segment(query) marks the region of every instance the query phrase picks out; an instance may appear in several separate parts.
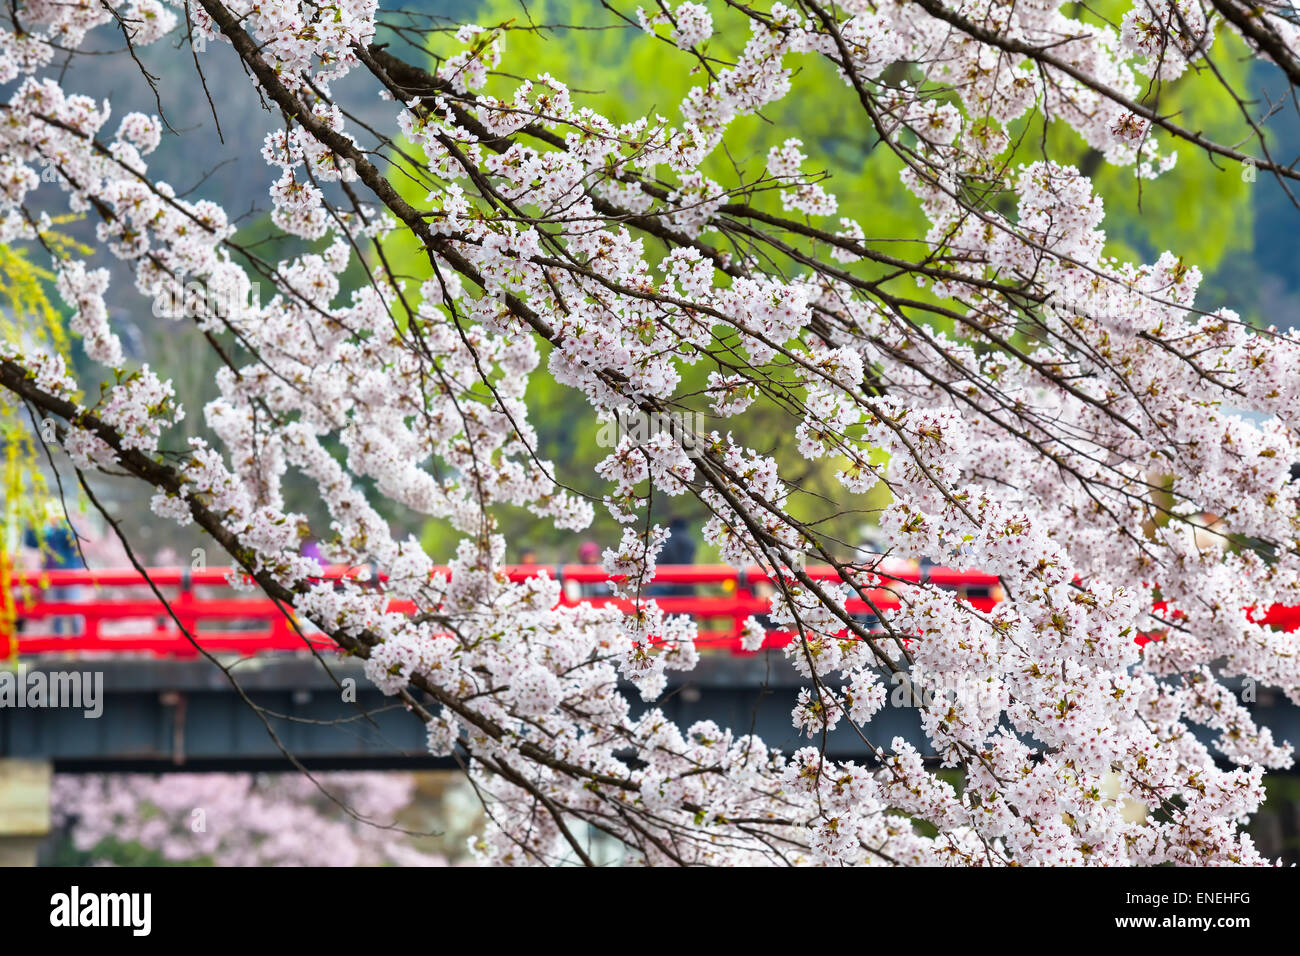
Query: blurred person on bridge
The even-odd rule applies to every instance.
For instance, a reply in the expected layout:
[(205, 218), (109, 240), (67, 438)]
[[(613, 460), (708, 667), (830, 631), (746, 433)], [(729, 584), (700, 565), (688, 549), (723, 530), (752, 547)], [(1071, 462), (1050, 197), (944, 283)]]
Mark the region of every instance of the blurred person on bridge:
[[(60, 502), (52, 500), (46, 503), (44, 510), (44, 522), (38, 527), (30, 527), (24, 531), (22, 543), (24, 564), (27, 568), (51, 571), (74, 569), (85, 569), (77, 533)], [(45, 589), (42, 599), (51, 602), (67, 602), (79, 600), (82, 589), (76, 586), (54, 586)], [(78, 634), (81, 622), (74, 618), (57, 616), (50, 619), (53, 634)]]
[[(609, 592), (607, 581), (587, 581), (565, 580), (564, 585), (565, 594), (569, 599), (574, 600), (585, 597), (607, 596)], [(601, 562), (601, 549), (597, 542), (590, 540), (582, 542), (578, 550), (578, 564), (585, 567), (598, 567)]]
[(324, 569), (329, 565), (323, 553), (318, 540), (313, 537), (308, 537), (303, 542), (300, 548), (300, 553), (303, 557), (315, 560)]
[[(657, 566), (674, 565), (689, 566), (695, 563), (697, 543), (685, 518), (679, 515), (670, 516), (668, 525), (669, 535), (656, 560)], [(650, 585), (647, 592), (651, 596), (694, 596), (696, 592), (695, 585), (687, 583), (660, 583)]]

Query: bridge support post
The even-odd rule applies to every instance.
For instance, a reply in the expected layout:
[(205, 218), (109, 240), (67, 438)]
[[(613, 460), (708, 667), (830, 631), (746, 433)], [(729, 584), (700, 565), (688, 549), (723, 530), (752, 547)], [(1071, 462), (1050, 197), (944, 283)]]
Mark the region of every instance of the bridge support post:
[(0, 759), (0, 866), (36, 866), (38, 847), (51, 830), (51, 800), (52, 764), (46, 761), (10, 759)]

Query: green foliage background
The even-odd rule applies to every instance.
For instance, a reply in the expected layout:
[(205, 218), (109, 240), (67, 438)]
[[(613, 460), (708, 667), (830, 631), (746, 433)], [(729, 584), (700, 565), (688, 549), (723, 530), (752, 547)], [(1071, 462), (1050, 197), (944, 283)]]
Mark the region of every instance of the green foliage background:
[[(1146, 262), (1169, 248), (1207, 273), (1201, 300), (1209, 307), (1232, 304), (1253, 319), (1290, 325), (1286, 317), (1251, 312), (1252, 291), (1261, 284), (1252, 235), (1257, 203), (1270, 194), (1243, 180), (1240, 169), (1216, 164), (1192, 147), (1180, 146), (1178, 167), (1155, 182), (1138, 182), (1130, 169), (1112, 168), (1088, 150), (1071, 130), (1030, 118), (1013, 130), (1019, 143), (1013, 163), (1031, 162), (1045, 154), (1087, 170), (1106, 203), (1111, 254)], [(621, 122), (658, 112), (674, 124), (680, 120), (678, 104), (692, 85), (704, 82), (696, 60), (634, 27), (599, 3), (573, 0), (415, 0), (422, 13), (507, 27), (504, 74), (490, 79), (489, 91), (508, 95), (521, 77), (550, 73), (570, 86), (576, 101)], [(853, 94), (825, 61), (797, 56), (793, 93), (756, 115), (735, 121), (722, 148), (704, 163), (703, 173), (725, 184), (760, 174), (768, 149), (792, 135), (803, 139), (810, 171), (824, 170), (843, 215), (859, 221), (880, 249), (900, 255), (917, 254), (927, 225), (915, 200), (899, 183), (900, 160), (878, 143)], [(836, 461), (804, 462), (794, 450), (793, 420), (780, 409), (759, 404), (747, 414), (745, 439), (760, 452), (773, 454), (804, 490), (790, 502), (793, 513), (810, 520), (828, 512), (823, 496), (854, 512), (825, 526), (830, 533), (852, 543), (884, 499), (878, 495), (852, 500), (833, 481)], [(607, 451), (597, 447), (595, 416), (581, 395), (552, 381), (545, 373), (531, 378), (528, 398), (542, 456), (555, 462), (562, 481), (595, 495), (605, 490), (591, 468)], [(188, 415), (168, 439), (179, 450), (191, 434), (208, 436), (200, 409), (211, 397), (219, 359), (210, 349), (199, 349), (168, 320), (151, 319), (137, 298), (128, 313), (116, 312), (114, 322), (131, 321), (142, 331), (139, 358), (173, 381)], [(1246, 129), (1235, 104), (1210, 75), (1192, 73), (1159, 91), (1160, 108), (1187, 126), (1226, 142), (1240, 141)], [(505, 508), (497, 515), (515, 556), (527, 545), (548, 561), (569, 560), (576, 552), (577, 538), (545, 527), (523, 511)], [(157, 528), (143, 497), (126, 488), (109, 493), (128, 525), (139, 526), (146, 559), (163, 543), (183, 554), (201, 542), (185, 529)], [(435, 559), (446, 558), (455, 538), (450, 529), (380, 500), (377, 505), (399, 528), (420, 533)], [(237, 238), (271, 261), (303, 251), (304, 244), (277, 234), (264, 214), (246, 221)], [(749, 34), (744, 17), (721, 2), (711, 2), (718, 29), (706, 52), (724, 61), (734, 59)], [(1234, 86), (1249, 91), (1256, 80), (1242, 46), (1221, 33), (1212, 53), (1217, 68)], [(414, 294), (430, 271), (422, 253), (408, 236), (388, 240), (385, 251)], [(329, 520), (312, 488), (292, 475), (286, 485), (287, 506), (307, 513), (314, 527), (327, 528)], [(42, 463), (23, 454), (24, 467), (15, 468), (20, 436), (13, 432), (6, 440), (11, 484)], [(1119, 21), (1127, 0), (1104, 0), (1085, 15), (1077, 3), (1070, 13)], [(656, 508), (656, 520), (678, 510), (697, 523), (705, 517), (698, 506), (678, 498)], [(613, 520), (600, 507), (590, 536), (606, 544), (618, 536)], [(196, 168), (204, 165), (202, 132), (163, 147), (192, 152)], [(68, 353), (82, 381), (104, 378), (75, 346)], [(429, 51), (445, 55), (461, 49), (449, 31), (430, 36)], [(425, 203), (424, 191), (395, 170), (393, 180), (412, 202)], [(685, 371), (682, 392), (699, 388), (709, 369), (704, 362)], [(188, 58), (175, 57), (176, 84), (193, 82)], [(366, 281), (360, 266), (345, 275), (343, 296)], [(12, 289), (25, 282), (30, 271), (5, 267)], [(259, 157), (249, 159), (261, 172), (246, 180), (258, 192), (266, 176)], [(396, 53), (418, 57), (421, 53), (390, 35)], [(757, 197), (760, 207), (780, 212), (775, 193)], [(631, 0), (610, 0), (615, 9), (634, 16)], [(653, 259), (664, 252), (647, 236), (647, 255)], [(107, 252), (90, 255), (90, 267), (106, 264)], [(54, 309), (67, 316), (57, 294), (48, 295)], [(912, 297), (927, 298), (928, 290), (908, 289)], [(870, 276), (869, 262), (851, 267)]]
[[(697, 59), (649, 36), (600, 5), (569, 0), (539, 0), (524, 7), (514, 0), (483, 0), (469, 12), (457, 3), (456, 17), (505, 30), (502, 74), (490, 78), (486, 92), (508, 97), (521, 78), (550, 74), (568, 85), (576, 101), (619, 123), (658, 113), (674, 124), (682, 120), (677, 106), (691, 87), (705, 81)], [(901, 160), (877, 140), (853, 92), (825, 61), (803, 56), (789, 61), (797, 66), (792, 93), (755, 116), (739, 118), (700, 170), (723, 185), (759, 176), (769, 148), (797, 135), (810, 158), (804, 169), (827, 173), (826, 188), (839, 198), (839, 213), (861, 223), (878, 248), (896, 255), (918, 255), (928, 223), (900, 180)], [(1154, 182), (1137, 180), (1132, 169), (1109, 166), (1063, 123), (1046, 124), (1035, 113), (1009, 130), (1017, 146), (1011, 164), (1029, 163), (1046, 156), (1088, 171), (1107, 205), (1108, 253), (1127, 260), (1150, 261), (1169, 248), (1211, 276), (1229, 259), (1249, 255), (1253, 246), (1251, 188), (1237, 169), (1211, 163), (1195, 149), (1179, 143), (1177, 167)], [(749, 413), (747, 437), (761, 451), (773, 454), (806, 491), (792, 497), (792, 511), (804, 519), (826, 515), (824, 495), (855, 512), (825, 526), (831, 535), (854, 544), (871, 511), (886, 502), (880, 493), (851, 500), (832, 478), (839, 461), (805, 462), (795, 452), (794, 421), (779, 409), (757, 405)], [(598, 495), (590, 468), (608, 452), (596, 447), (596, 419), (583, 397), (540, 372), (531, 378), (528, 397), (543, 456), (556, 462), (563, 480)], [(1240, 138), (1244, 127), (1235, 102), (1210, 75), (1192, 72), (1146, 97), (1183, 124), (1230, 143)], [(541, 527), (525, 513), (505, 510), (497, 516), (513, 548), (536, 547), (544, 560), (570, 560), (577, 547), (571, 536)], [(742, 14), (714, 1), (715, 35), (704, 52), (733, 61), (749, 34)], [(1213, 53), (1219, 72), (1238, 88), (1249, 87), (1249, 64), (1241, 44), (1221, 34)], [(389, 244), (386, 253), (415, 287), (430, 273), (422, 250), (405, 236)], [(451, 545), (454, 535), (439, 522), (426, 523), (423, 541), (436, 555)], [(614, 524), (600, 507), (591, 535), (605, 544), (618, 536)], [(448, 34), (435, 34), (429, 44), (430, 53), (448, 57), (463, 48)], [(1129, 6), (1122, 0), (1106, 0), (1090, 9), (1116, 23)], [(684, 371), (682, 392), (700, 387), (709, 368), (704, 363)], [(423, 191), (400, 173), (393, 179), (414, 203), (425, 202)], [(779, 199), (772, 192), (757, 198), (759, 207), (780, 214)], [(701, 510), (673, 502), (677, 510), (699, 521)], [(652, 237), (645, 238), (648, 257), (663, 254)], [(870, 262), (852, 266), (865, 277), (873, 274)], [(1205, 211), (1213, 209), (1219, 222), (1207, 229)], [(636, 6), (613, 5), (631, 17)], [(927, 298), (926, 290), (909, 289), (911, 296)], [(784, 237), (805, 250), (809, 243)]]

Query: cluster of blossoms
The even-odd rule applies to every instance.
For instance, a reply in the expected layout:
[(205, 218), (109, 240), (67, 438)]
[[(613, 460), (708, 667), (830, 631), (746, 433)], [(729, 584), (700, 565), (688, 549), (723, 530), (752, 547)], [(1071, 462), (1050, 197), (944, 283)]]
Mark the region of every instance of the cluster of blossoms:
[(415, 849), (407, 836), (393, 826), (396, 815), (411, 803), (415, 783), (410, 775), (375, 773), (332, 773), (320, 775), (316, 783), (302, 775), (204, 774), (148, 776), (56, 776), (51, 796), (54, 824), (69, 831), (75, 848), (99, 862), (112, 863), (115, 853), (134, 845), (169, 864), (205, 864), (236, 867), (259, 866), (346, 867), (388, 865), (411, 866), (444, 865), (445, 861)]
[[(674, 125), (661, 117), (620, 124), (593, 112), (551, 75), (521, 82), (507, 99), (485, 91), (504, 56), (503, 28), (462, 27), (462, 50), (426, 72), (375, 45), (375, 4), (186, 0), (196, 31), (226, 44), (290, 124), (265, 140), (276, 226), (316, 246), (264, 269), (275, 295), (252, 303), (226, 212), (150, 179), (143, 157), (159, 145), (157, 121), (132, 114), (105, 144), (108, 109), (42, 75), (52, 43), (74, 44), (107, 15), (88, 2), (20, 6), (35, 32), (0, 33), (0, 78), (23, 78), (0, 112), (0, 237), (35, 238), (25, 204), (48, 163), (71, 209), (97, 216), (103, 246), (135, 265), (137, 290), (153, 297), (192, 277), (236, 308), (193, 316), (196, 331), (239, 343), (203, 415), (221, 447), (196, 440), (175, 467), (156, 453), (165, 428), (181, 418), (168, 386), (146, 370), (128, 374), (104, 304), (105, 276), (73, 259), (59, 265), (60, 286), (90, 358), (120, 374), (98, 405), (78, 409), (67, 446), (79, 468), (114, 464), (156, 484), (155, 512), (213, 533), (259, 585), (366, 660), (368, 677), (425, 719), (432, 753), (463, 753), (493, 812), (475, 851), (486, 862), (544, 862), (583, 852), (573, 821), (610, 833), (645, 863), (1262, 863), (1238, 824), (1260, 805), (1262, 771), (1292, 758), (1218, 680), (1243, 674), (1300, 701), (1300, 660), (1290, 639), (1240, 610), (1300, 602), (1300, 488), (1288, 472), (1300, 453), (1300, 337), (1194, 309), (1200, 273), (1169, 252), (1150, 265), (1106, 257), (1103, 202), (1079, 170), (1046, 160), (1011, 169), (1012, 125), (1035, 110), (1066, 124), (1108, 161), (1151, 177), (1170, 167), (1154, 132), (1180, 133), (1138, 102), (1149, 76), (1170, 77), (1205, 54), (1213, 28), (1235, 29), (1189, 3), (1139, 5), (1118, 30), (1068, 17), (1058, 1), (896, 0), (729, 9), (748, 37), (734, 63), (701, 72)], [(641, 597), (667, 535), (645, 519), (651, 495), (695, 495), (711, 513), (703, 535), (734, 566), (756, 564), (778, 582), (770, 619), (799, 633), (787, 656), (810, 684), (793, 703), (792, 726), (814, 737), (849, 724), (866, 737), (895, 674), (927, 690), (962, 681), (969, 694), (922, 694), (926, 754), (912, 740), (872, 741), (872, 764), (834, 763), (815, 745), (787, 754), (706, 721), (682, 730), (654, 707), (634, 717), (620, 679), (651, 701), (698, 659), (695, 625)], [(813, 175), (797, 137), (770, 151), (762, 179), (719, 184), (699, 171), (734, 123), (787, 95), (800, 62), (826, 59), (864, 107), (862, 120), (903, 162), (902, 178), (930, 223), (921, 262), (881, 253)], [(604, 562), (633, 606), (562, 606), (555, 580), (508, 581), (493, 509), (517, 505), (565, 530), (586, 527), (595, 512), (538, 454), (524, 393), (546, 347), (546, 372), (608, 417), (635, 411), (677, 424), (623, 440), (596, 470), (610, 484), (602, 502), (628, 529)], [(792, 415), (800, 454), (835, 461), (845, 495), (888, 487), (880, 524), (893, 554), (997, 574), (1008, 598), (989, 613), (949, 592), (891, 581), (873, 553), (844, 559), (790, 504), (792, 484), (744, 427), (758, 401)], [(428, 187), (424, 200), (404, 198), (346, 128), (330, 84), (348, 72), (366, 73), (395, 104), (407, 178)], [(332, 523), (318, 534), (331, 561), (377, 568), (387, 582), (318, 582), (319, 564), (298, 552), (303, 516), (285, 510), (289, 474), (316, 489)], [(688, 2), (631, 20), (690, 55), (721, 28), (717, 9)], [(683, 369), (709, 364), (708, 400), (728, 428), (695, 435), (668, 413), (682, 402)], [(375, 497), (460, 533), (456, 554), (435, 556), (394, 532)], [(429, 265), (419, 289), (355, 248), (413, 236)], [(73, 393), (49, 357), (3, 353), (30, 400)], [(897, 602), (871, 631), (848, 612), (849, 602), (887, 585)], [(846, 265), (882, 264), (929, 287), (928, 303)], [(1184, 532), (1203, 511), (1220, 516), (1223, 543), (1199, 548)], [(746, 192), (775, 183), (786, 217), (749, 203)], [(1289, 41), (1288, 8), (1267, 4), (1261, 16)], [(370, 281), (344, 297), (342, 274), (359, 264)], [(839, 581), (813, 580), (807, 562), (833, 563)], [(935, 774), (936, 765), (965, 771), (961, 790)], [(743, 644), (758, 648), (764, 624), (750, 619)], [(1125, 812), (1132, 802), (1163, 811), (1157, 820)], [(896, 63), (916, 68), (907, 81), (886, 81)], [(972, 185), (1009, 201), (972, 203)]]

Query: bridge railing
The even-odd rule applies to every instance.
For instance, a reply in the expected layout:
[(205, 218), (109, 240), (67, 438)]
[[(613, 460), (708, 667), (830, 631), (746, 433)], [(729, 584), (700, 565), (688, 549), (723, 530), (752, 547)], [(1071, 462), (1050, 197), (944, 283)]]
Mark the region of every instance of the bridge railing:
[[(261, 592), (250, 593), (246, 578), (226, 567), (148, 569), (148, 580), (133, 569), (19, 571), (12, 576), (17, 626), (10, 631), (0, 620), (0, 660), (13, 656), (56, 654), (141, 654), (166, 657), (194, 657), (199, 653), (191, 637), (207, 652), (251, 655), (266, 652), (333, 648), (333, 641)], [(741, 632), (749, 616), (756, 616), (767, 628), (764, 648), (781, 648), (795, 637), (765, 620), (775, 583), (758, 566), (738, 570), (726, 565), (660, 566), (643, 596), (654, 599), (666, 613), (690, 615), (698, 621), (700, 647), (742, 655)], [(845, 611), (870, 625), (876, 611), (897, 609), (899, 599), (890, 584), (922, 580), (958, 592), (979, 610), (990, 611), (1002, 594), (997, 577), (933, 566), (927, 570), (902, 570), (875, 578), (866, 600), (849, 599)], [(631, 602), (611, 596), (604, 585), (610, 578), (598, 565), (514, 565), (501, 570), (515, 582), (544, 573), (562, 582), (561, 606), (573, 606), (581, 602), (632, 609)], [(1289, 632), (1300, 627), (1300, 608), (1274, 605), (1262, 620)], [(322, 581), (360, 577), (365, 569), (334, 566), (323, 570)], [(833, 567), (809, 567), (806, 572), (816, 580), (839, 580)], [(394, 600), (387, 606), (394, 612), (412, 612), (411, 603)], [(166, 605), (153, 593), (150, 582), (166, 597)], [(369, 584), (382, 588), (384, 578), (378, 574)]]
[[(17, 625), (10, 634), (0, 622), (0, 657), (72, 653), (144, 654), (169, 657), (193, 657), (199, 653), (185, 631), (207, 652), (244, 654), (334, 647), (332, 641), (267, 596), (235, 586), (242, 576), (223, 566), (203, 569), (149, 568), (148, 579), (133, 569), (89, 570), (51, 570), (14, 573), (12, 589)], [(739, 570), (725, 565), (659, 566), (643, 597), (653, 598), (666, 613), (690, 615), (700, 623), (699, 645), (743, 655), (739, 637), (748, 618), (768, 614), (774, 581), (758, 566)], [(888, 582), (926, 580), (961, 593), (985, 611), (996, 602), (998, 580), (992, 576), (932, 568), (927, 571), (900, 571), (867, 593), (871, 603), (854, 598), (845, 609), (860, 620), (872, 621), (874, 610), (895, 609), (899, 601)], [(513, 565), (501, 569), (511, 580), (520, 581), (544, 573), (560, 581), (565, 607), (583, 602), (632, 609), (631, 602), (611, 596), (604, 584), (611, 579), (598, 565)], [(322, 581), (359, 577), (363, 569), (335, 566), (323, 570)], [(794, 637), (767, 622), (766, 647), (782, 647)], [(838, 580), (838, 573), (830, 566), (807, 568), (813, 579)], [(388, 608), (399, 613), (414, 610), (409, 603), (393, 600)], [(166, 606), (153, 592), (150, 583), (166, 597)], [(371, 583), (381, 587), (385, 578), (378, 574)]]

